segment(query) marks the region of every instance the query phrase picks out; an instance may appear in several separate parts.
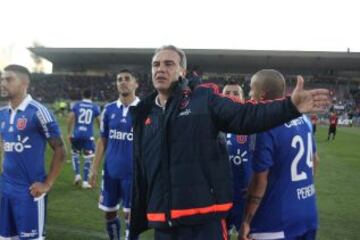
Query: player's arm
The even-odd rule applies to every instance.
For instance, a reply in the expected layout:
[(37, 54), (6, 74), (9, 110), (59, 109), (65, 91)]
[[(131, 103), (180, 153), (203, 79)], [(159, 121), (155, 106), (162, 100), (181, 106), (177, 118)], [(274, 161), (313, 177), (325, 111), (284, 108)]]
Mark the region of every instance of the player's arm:
[(315, 152), (312, 157), (313, 159), (312, 158), (313, 164), (314, 169), (313, 167), (313, 170), (315, 176), (316, 174), (317, 170), (319, 166), (320, 160), (320, 156), (319, 158), (318, 152)]
[(94, 112), (95, 119), (96, 125), (98, 128), (99, 129), (100, 129), (101, 121), (104, 115), (104, 113), (101, 113), (100, 108), (99, 106), (96, 106)]
[(62, 168), (65, 161), (65, 150), (64, 143), (61, 137), (57, 137), (59, 138), (49, 138), (48, 142), (53, 151), (53, 154), (50, 167), (49, 173), (45, 181), (45, 183), (52, 187)]
[(100, 121), (100, 116), (99, 116), (95, 118), (95, 120), (97, 128), (100, 128), (100, 123), (101, 119)]
[(245, 208), (241, 230), (239, 235), (239, 239), (248, 240), (248, 236), (250, 232), (250, 225), (253, 218), (261, 202), (266, 190), (268, 184), (268, 180), (269, 170), (274, 163), (274, 158), (275, 146), (274, 144), (277, 133), (276, 131), (271, 130), (256, 135), (255, 145), (253, 153), (252, 163), (252, 167), (254, 172), (249, 185), (247, 201), (246, 200)]
[(97, 141), (95, 154), (95, 158), (92, 165), (90, 177), (89, 182), (90, 183), (92, 187), (96, 187), (96, 183), (98, 172), (99, 167), (103, 158), (104, 153), (107, 145), (107, 139), (103, 137), (100, 137)]
[(75, 122), (75, 116), (74, 112), (70, 112), (68, 116), (67, 123), (67, 137), (70, 142), (70, 139), (72, 132)]
[(48, 192), (52, 187), (56, 179), (60, 173), (64, 163), (65, 159), (65, 149), (63, 141), (61, 137), (56, 137), (54, 138), (50, 138), (49, 137), (48, 142), (53, 151), (53, 154), (50, 167), (49, 173), (44, 182), (37, 182), (31, 185), (30, 190), (32, 196), (36, 198)]
[(106, 108), (105, 108), (101, 115), (100, 119), (100, 137), (97, 142), (95, 154), (95, 158), (94, 160), (91, 168), (89, 182), (92, 187), (96, 187), (96, 183), (98, 172), (99, 167), (103, 157), (105, 151), (107, 146), (107, 138), (109, 130), (108, 124), (108, 120), (106, 112)]
[(247, 201), (245, 206), (245, 210), (243, 220), (239, 237), (240, 240), (247, 240), (249, 239), (248, 235), (250, 231), (250, 225), (253, 218), (261, 202), (266, 190), (268, 180), (268, 170), (258, 173), (254, 173), (254, 174), (250, 183), (248, 193)]

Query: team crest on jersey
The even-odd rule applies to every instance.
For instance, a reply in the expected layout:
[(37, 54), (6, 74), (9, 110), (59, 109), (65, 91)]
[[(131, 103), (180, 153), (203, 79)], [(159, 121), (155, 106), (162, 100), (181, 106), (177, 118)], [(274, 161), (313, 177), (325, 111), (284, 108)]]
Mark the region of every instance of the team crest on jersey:
[(17, 122), (16, 126), (18, 130), (22, 130), (26, 128), (27, 120), (26, 118), (19, 118), (17, 121)]
[(127, 123), (126, 118), (122, 118), (120, 122), (125, 123)]
[(236, 137), (236, 141), (241, 144), (243, 144), (247, 141), (247, 137), (249, 136), (246, 135), (237, 135)]
[(110, 118), (113, 119), (115, 118), (115, 114), (112, 114)]
[(1, 122), (1, 129), (4, 129), (5, 125), (5, 122), (3, 122), (5, 121)]

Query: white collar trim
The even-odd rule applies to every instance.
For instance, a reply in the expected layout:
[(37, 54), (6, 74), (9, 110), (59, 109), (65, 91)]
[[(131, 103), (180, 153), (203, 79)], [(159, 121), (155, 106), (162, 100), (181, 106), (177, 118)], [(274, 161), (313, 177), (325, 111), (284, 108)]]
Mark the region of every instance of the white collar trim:
[(11, 109), (13, 111), (22, 110), (20, 111), (25, 111), (25, 110), (28, 105), (33, 99), (30, 94), (27, 94), (27, 95), (16, 109), (13, 109), (9, 103), (9, 109)]
[[(140, 101), (140, 100), (137, 96), (134, 101), (127, 106), (126, 107), (132, 106), (136, 106)], [(119, 98), (116, 103), (117, 107), (120, 108), (121, 106), (125, 106), (120, 100)]]

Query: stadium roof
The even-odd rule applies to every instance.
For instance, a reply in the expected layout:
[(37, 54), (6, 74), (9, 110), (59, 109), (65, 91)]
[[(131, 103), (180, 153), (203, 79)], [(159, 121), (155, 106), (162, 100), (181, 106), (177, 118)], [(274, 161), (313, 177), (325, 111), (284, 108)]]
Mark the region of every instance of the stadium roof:
[[(279, 51), (257, 50), (233, 50), (211, 49), (184, 49), (187, 55), (188, 61), (188, 66), (197, 66), (205, 72), (241, 72), (245, 70), (257, 70), (263, 68), (274, 68), (288, 72), (295, 71), (317, 72), (322, 71), (360, 71), (360, 52), (326, 52), (304, 51)], [(83, 69), (100, 68), (106, 69), (108, 66), (121, 64), (126, 65), (142, 66), (146, 68), (150, 68), (150, 64), (154, 49), (148, 48), (54, 48), (39, 47), (28, 49), (35, 54), (52, 62), (55, 69), (72, 69), (74, 65)]]

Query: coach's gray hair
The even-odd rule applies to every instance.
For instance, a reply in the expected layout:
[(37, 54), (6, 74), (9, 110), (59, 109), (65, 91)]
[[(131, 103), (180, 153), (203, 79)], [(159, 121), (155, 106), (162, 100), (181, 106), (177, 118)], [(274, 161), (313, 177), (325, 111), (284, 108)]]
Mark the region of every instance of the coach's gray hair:
[(156, 48), (154, 55), (163, 50), (171, 50), (175, 52), (179, 55), (180, 59), (180, 66), (185, 69), (187, 68), (187, 60), (185, 52), (181, 49), (176, 47), (173, 45), (165, 45), (161, 47), (157, 49)]

